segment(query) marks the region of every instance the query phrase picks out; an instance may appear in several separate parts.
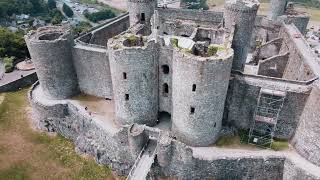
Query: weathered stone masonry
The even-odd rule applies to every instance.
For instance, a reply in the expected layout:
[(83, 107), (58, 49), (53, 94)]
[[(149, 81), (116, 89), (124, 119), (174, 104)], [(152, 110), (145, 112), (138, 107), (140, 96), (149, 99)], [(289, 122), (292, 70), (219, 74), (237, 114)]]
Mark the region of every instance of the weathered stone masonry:
[[(171, 176), (180, 179), (261, 179), (320, 179), (319, 162), (318, 121), (317, 104), (319, 100), (319, 67), (303, 38), (294, 38), (294, 34), (303, 30), (294, 26), (300, 23), (304, 26), (306, 20), (290, 16), (295, 24), (283, 24), (288, 22), (282, 14), (277, 14), (277, 21), (269, 20), (264, 17), (255, 17), (259, 6), (258, 1), (226, 2), (226, 12), (218, 12), (157, 8), (155, 0), (129, 0), (129, 13), (116, 18), (73, 41), (68, 26), (48, 27), (29, 34), (26, 39), (31, 55), (34, 60), (39, 80), (30, 90), (29, 97), (33, 110), (34, 119), (42, 130), (57, 132), (74, 141), (78, 152), (93, 155), (98, 163), (108, 165), (120, 175), (127, 175), (141, 150), (151, 141), (157, 141), (156, 157), (149, 174), (149, 178), (154, 178)], [(210, 147), (219, 137), (223, 125), (239, 129), (247, 129), (251, 127), (261, 88), (285, 92), (284, 105), (279, 114), (275, 137), (286, 139), (290, 141), (299, 154), (292, 151), (276, 152), (268, 150), (258, 151)], [(103, 98), (115, 104), (115, 119), (93, 115), (73, 97), (81, 93)], [(246, 57), (250, 50), (256, 51), (256, 59), (253, 65), (246, 63)], [(217, 54), (208, 57), (207, 50), (213, 45), (218, 47)], [(158, 122), (162, 111), (172, 116), (165, 122)], [(252, 47), (254, 39), (263, 39), (261, 48)], [(257, 72), (245, 70), (249, 66), (256, 68)], [(252, 33), (258, 32), (252, 39)]]

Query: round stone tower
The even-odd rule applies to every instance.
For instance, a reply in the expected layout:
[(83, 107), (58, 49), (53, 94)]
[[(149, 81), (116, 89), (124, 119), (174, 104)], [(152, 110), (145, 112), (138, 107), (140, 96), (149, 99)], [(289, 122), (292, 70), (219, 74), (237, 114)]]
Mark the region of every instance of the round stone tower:
[(155, 48), (155, 43), (152, 41), (147, 43), (144, 38), (133, 35), (125, 35), (115, 39), (109, 40), (108, 47), (113, 89), (113, 97), (115, 101), (116, 117), (119, 123), (123, 125), (136, 123), (139, 124), (145, 124), (152, 126), (156, 124), (158, 109), (158, 63)]
[(254, 27), (256, 15), (260, 4), (257, 0), (227, 0), (225, 3), (225, 10), (224, 14), (225, 26), (230, 29), (235, 25), (235, 29), (232, 47), (234, 50), (234, 57), (232, 69), (242, 71), (244, 70), (245, 63), (247, 58), (248, 52), (250, 45), (251, 38)]
[(233, 51), (230, 47), (223, 56), (203, 57), (194, 55), (190, 53), (180, 51), (176, 49), (174, 51), (173, 59), (172, 92), (172, 130), (177, 139), (191, 146), (207, 146), (213, 143), (217, 140), (222, 124), (222, 120), (224, 109), (224, 105), (227, 93), (231, 71), (233, 56)]
[(269, 19), (273, 20), (277, 20), (278, 17), (283, 15), (285, 12), (288, 1), (286, 0), (271, 0), (270, 5), (271, 3), (271, 6), (269, 14)]
[(139, 23), (146, 24), (150, 24), (150, 20), (154, 12), (154, 10), (157, 5), (157, 0), (127, 0), (127, 6), (129, 14), (130, 20), (130, 24), (131, 26), (136, 24)]
[(31, 32), (25, 36), (25, 39), (32, 59), (35, 65), (36, 70), (40, 85), (44, 94), (49, 97), (53, 99), (64, 99), (68, 97), (72, 96), (78, 93), (78, 85), (77, 78), (72, 58), (73, 37), (71, 31), (70, 26), (66, 25), (60, 26), (52, 26), (40, 28), (37, 31)]

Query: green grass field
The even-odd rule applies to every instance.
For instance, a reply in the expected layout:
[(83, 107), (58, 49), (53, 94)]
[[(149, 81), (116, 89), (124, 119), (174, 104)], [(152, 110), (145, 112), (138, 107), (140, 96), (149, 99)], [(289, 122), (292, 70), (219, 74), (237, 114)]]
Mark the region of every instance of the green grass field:
[(112, 174), (111, 170), (107, 167), (98, 165), (92, 158), (86, 157), (82, 157), (76, 154), (73, 143), (61, 136), (57, 135), (50, 135), (36, 131), (32, 128), (29, 117), (30, 115), (30, 109), (27, 98), (27, 89), (16, 92), (3, 94), (0, 94), (0, 180), (41, 180), (46, 179), (53, 180), (68, 179), (85, 180), (108, 179), (106, 180), (117, 179)]

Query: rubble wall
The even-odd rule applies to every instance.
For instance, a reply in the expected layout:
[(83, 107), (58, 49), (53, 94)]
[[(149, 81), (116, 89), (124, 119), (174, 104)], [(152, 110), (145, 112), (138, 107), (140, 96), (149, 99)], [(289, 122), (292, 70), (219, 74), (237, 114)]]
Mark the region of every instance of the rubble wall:
[(32, 71), (33, 72), (21, 78), (19, 76), (19, 78), (8, 83), (4, 84), (0, 86), (0, 93), (4, 92), (15, 91), (20, 89), (31, 85), (35, 83), (38, 79), (36, 72)]
[(109, 21), (105, 24), (101, 26), (96, 27), (89, 32), (91, 33), (88, 33), (82, 36), (77, 39), (78, 40), (85, 43), (98, 45), (103, 46), (107, 46), (108, 39), (109, 39), (125, 31), (129, 28), (129, 17), (128, 13), (127, 13), (113, 19)]
[[(277, 152), (265, 150), (256, 151), (248, 150), (240, 150), (211, 147), (190, 147), (176, 140), (170, 139), (165, 140), (165, 148), (161, 147), (157, 150), (162, 159), (166, 163), (156, 161), (153, 165), (149, 174), (150, 177), (167, 177), (183, 179), (240, 179), (268, 179), (272, 180), (277, 179), (306, 179), (315, 180), (320, 178), (318, 167), (312, 164), (290, 152)], [(128, 174), (135, 159), (131, 156), (128, 138), (128, 129), (130, 126), (121, 127), (116, 133), (111, 133), (103, 124), (100, 120), (92, 118), (83, 108), (67, 100), (51, 100), (44, 98), (39, 93), (39, 83), (36, 83), (29, 92), (29, 100), (33, 109), (33, 116), (35, 121), (41, 129), (46, 131), (57, 132), (65, 137), (74, 141), (77, 152), (92, 155), (98, 163), (108, 166), (118, 174), (124, 176)], [(160, 131), (155, 128), (145, 127), (146, 134), (158, 137)]]
[(158, 18), (160, 19), (159, 26), (166, 21), (172, 21), (176, 19), (179, 20), (184, 20), (193, 21), (198, 24), (201, 25), (217, 26), (223, 22), (223, 12), (205, 11), (194, 10), (186, 9), (179, 9), (167, 8), (163, 9), (161, 8), (157, 8)]
[[(320, 178), (319, 175), (319, 171), (316, 169), (300, 162), (296, 160), (295, 160), (296, 158), (288, 156), (290, 157), (286, 159), (284, 165), (283, 180), (293, 180), (297, 179), (310, 180), (317, 180)], [(299, 158), (298, 160), (300, 160)], [(299, 164), (300, 163), (300, 166)]]
[(86, 94), (92, 95), (94, 96), (112, 99), (112, 82), (109, 61), (107, 54), (107, 49), (90, 45), (85, 45), (77, 44), (73, 49), (73, 60), (77, 75), (80, 91)]
[(287, 64), (289, 56), (289, 53), (288, 53), (281, 55), (277, 55), (269, 58), (265, 60), (260, 60), (258, 66), (258, 73), (256, 74), (260, 75), (273, 77), (282, 78), (283, 74)]
[(134, 160), (131, 156), (129, 151), (127, 131), (128, 128), (124, 127), (114, 134), (109, 132), (100, 120), (94, 119), (81, 107), (72, 103), (67, 100), (55, 101), (53, 100), (43, 99), (39, 93), (39, 86), (37, 82), (31, 89), (29, 93), (29, 98), (33, 111), (33, 117), (40, 129), (51, 132), (57, 132), (67, 138), (72, 140), (75, 144), (78, 153), (85, 153), (93, 156), (97, 162), (97, 163), (105, 165), (116, 171), (120, 175), (125, 175), (129, 173), (131, 165), (133, 165)]
[(263, 152), (254, 153), (256, 152), (245, 151), (241, 150), (238, 152), (230, 150), (230, 151), (212, 147), (195, 148), (191, 148), (181, 143), (175, 141), (172, 144), (172, 158), (168, 166), (160, 168), (156, 165), (152, 173), (156, 176), (161, 177), (168, 177), (182, 179), (240, 179), (259, 179), (278, 180), (282, 179), (283, 173), (283, 166), (285, 157), (280, 155), (274, 155), (270, 153)]
[(319, 104), (320, 100), (320, 86), (318, 81), (317, 83), (313, 85), (313, 89), (308, 99), (302, 114), (301, 119), (296, 132), (292, 141), (292, 143), (296, 149), (298, 153), (310, 161), (319, 166), (320, 166), (320, 150), (319, 152), (320, 144), (319, 136), (320, 132), (319, 130), (320, 128), (320, 108)]
[[(297, 28), (292, 24), (290, 25), (284, 25), (282, 29), (280, 30), (279, 37), (283, 38), (283, 42), (279, 52), (280, 54), (284, 53), (289, 52), (289, 60), (286, 68), (284, 72), (283, 78), (291, 80), (303, 81), (307, 81), (313, 78), (315, 78), (314, 70), (312, 68), (312, 64), (309, 62), (313, 62), (314, 57), (312, 57), (312, 53), (309, 46), (308, 46), (306, 41), (305, 41)], [(296, 36), (298, 37), (293, 37)]]
[(234, 79), (231, 82), (229, 89), (227, 100), (226, 112), (224, 124), (234, 126), (240, 129), (248, 129), (252, 126), (254, 113), (256, 108), (259, 94), (261, 88), (264, 88), (285, 91), (283, 90), (287, 89), (287, 94), (285, 98), (284, 105), (279, 115), (275, 136), (280, 138), (289, 139), (293, 136), (308, 97), (310, 93), (311, 87), (301, 84), (283, 80), (258, 76), (248, 76), (250, 75), (240, 76), (236, 75)]

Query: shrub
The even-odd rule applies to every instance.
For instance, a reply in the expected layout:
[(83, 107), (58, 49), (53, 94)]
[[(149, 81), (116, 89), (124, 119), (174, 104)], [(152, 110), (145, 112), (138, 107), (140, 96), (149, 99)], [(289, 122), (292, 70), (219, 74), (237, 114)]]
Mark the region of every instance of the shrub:
[(57, 8), (56, 5), (56, 1), (54, 0), (48, 0), (47, 5), (48, 3), (48, 8), (51, 10)]
[(282, 141), (284, 140), (279, 141), (275, 140), (272, 142), (271, 149), (272, 149), (276, 151), (279, 151), (284, 150), (289, 148), (289, 145), (287, 141)]
[(193, 50), (186, 48), (184, 48), (182, 51), (186, 53), (190, 53), (191, 55), (192, 51)]
[(68, 17), (72, 17), (74, 14), (73, 10), (67, 5), (64, 3), (63, 6), (63, 11)]
[(115, 14), (114, 10), (110, 9), (106, 9), (102, 10), (98, 12), (90, 13), (86, 10), (84, 13), (84, 16), (88, 19), (93, 22), (97, 22), (102, 20), (109, 19), (115, 17), (116, 17), (116, 12)]
[(120, 45), (117, 44), (113, 46), (113, 49), (116, 50), (120, 48)]
[(173, 46), (173, 47), (177, 47), (178, 49), (179, 45), (178, 47), (178, 42), (179, 42), (177, 38), (173, 38), (172, 37), (171, 42)]
[(6, 28), (0, 27), (0, 57), (9, 57), (14, 56), (20, 58), (24, 58), (29, 55), (28, 51), (24, 38), (24, 32), (22, 31), (12, 32), (8, 29)]
[(60, 11), (56, 9), (50, 12), (50, 17), (52, 17), (51, 22), (51, 23), (55, 25), (56, 24), (60, 24), (62, 21), (64, 17)]
[(240, 130), (239, 128), (238, 133), (240, 137), (240, 142), (243, 143), (248, 143), (249, 137), (249, 130), (241, 129)]
[(14, 57), (6, 57), (3, 59), (5, 67), (5, 72), (8, 73), (13, 71), (13, 67)]
[(88, 22), (83, 21), (81, 22), (75, 27), (73, 27), (73, 30), (74, 34), (79, 34), (77, 33), (81, 34), (80, 33), (89, 31), (92, 27), (90, 23)]
[(11, 64), (5, 64), (5, 72), (8, 73), (12, 72), (13, 70), (13, 65)]
[(212, 56), (216, 55), (217, 51), (218, 53), (219, 47), (216, 46), (212, 46), (212, 45), (208, 47), (208, 52), (207, 50), (208, 56)]
[(126, 39), (129, 45), (130, 46), (134, 46), (138, 45), (139, 39), (140, 38), (134, 35), (129, 35), (131, 36), (127, 36)]

